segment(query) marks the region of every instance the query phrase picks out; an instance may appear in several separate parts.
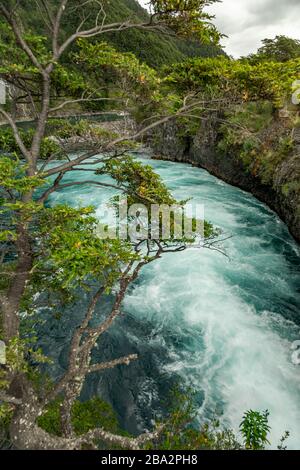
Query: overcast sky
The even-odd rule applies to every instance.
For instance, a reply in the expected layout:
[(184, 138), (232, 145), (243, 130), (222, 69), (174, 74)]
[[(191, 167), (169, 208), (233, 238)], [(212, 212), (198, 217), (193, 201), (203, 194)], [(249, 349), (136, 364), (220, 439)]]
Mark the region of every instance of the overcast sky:
[[(210, 7), (209, 11), (213, 12), (216, 16), (215, 23), (219, 30), (228, 36), (221, 41), (224, 46), (227, 53), (236, 57), (254, 52), (260, 47), (262, 38), (273, 38), (277, 35), (286, 35), (300, 40), (300, 0), (223, 0), (223, 1)], [(141, 4), (146, 4), (148, 0), (139, 0)]]

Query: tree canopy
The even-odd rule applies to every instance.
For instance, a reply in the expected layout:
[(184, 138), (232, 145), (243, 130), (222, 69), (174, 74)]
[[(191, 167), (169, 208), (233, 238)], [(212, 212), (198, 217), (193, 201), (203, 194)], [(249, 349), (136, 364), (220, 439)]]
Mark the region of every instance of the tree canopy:
[(279, 35), (272, 39), (267, 38), (262, 41), (262, 45), (255, 54), (252, 54), (247, 58), (253, 62), (265, 61), (286, 62), (295, 59), (300, 58), (300, 41), (283, 35)]

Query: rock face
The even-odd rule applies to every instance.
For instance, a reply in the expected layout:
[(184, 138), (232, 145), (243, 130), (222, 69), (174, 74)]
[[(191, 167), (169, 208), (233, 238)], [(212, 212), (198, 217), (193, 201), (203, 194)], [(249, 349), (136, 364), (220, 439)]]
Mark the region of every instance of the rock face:
[(299, 191), (291, 191), (284, 194), (283, 188), (291, 179), (295, 180), (297, 175), (300, 187), (300, 129), (296, 129), (294, 136), (295, 146), (295, 152), (284, 160), (277, 169), (273, 185), (263, 184), (258, 177), (253, 176), (244, 166), (238, 155), (233, 152), (223, 156), (217, 149), (217, 145), (220, 138), (219, 130), (221, 121), (218, 116), (214, 115), (202, 123), (197, 133), (192, 136), (184, 136), (180, 124), (173, 121), (166, 124), (156, 131), (155, 135), (150, 136), (150, 144), (155, 154), (155, 158), (189, 163), (203, 168), (228, 183), (250, 192), (261, 201), (265, 203), (278, 214), (287, 225), (291, 233), (298, 242), (300, 242), (300, 204)]

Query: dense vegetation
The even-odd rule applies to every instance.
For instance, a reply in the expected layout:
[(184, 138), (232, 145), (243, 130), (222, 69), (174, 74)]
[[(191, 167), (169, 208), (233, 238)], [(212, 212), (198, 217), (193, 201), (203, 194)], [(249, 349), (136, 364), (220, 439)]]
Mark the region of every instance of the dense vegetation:
[(300, 70), (300, 55), (298, 58), (284, 62), (274, 62), (271, 60), (264, 60), (256, 64), (252, 64), (251, 61), (241, 60), (233, 60), (221, 57), (204, 59), (190, 59), (180, 64), (176, 64), (171, 68), (165, 68), (166, 77), (165, 82), (175, 85), (173, 88), (183, 94), (191, 92), (198, 93), (202, 93), (204, 97), (225, 99), (229, 98), (232, 103), (241, 103), (256, 102), (262, 100), (269, 100), (275, 108), (282, 108), (289, 99), (291, 103), (292, 85), (299, 78)]
[[(152, 0), (157, 16), (155, 29), (162, 27), (179, 35), (181, 39), (169, 39), (154, 32), (148, 16), (134, 0), (116, 1), (103, 19), (109, 33), (96, 22), (98, 3), (89, 10), (79, 26), (83, 1), (72, 2), (72, 8), (57, 9), (59, 5), (67, 7), (68, 1), (36, 2), (24, 0), (20, 2), (1, 2), (0, 73), (12, 92), (6, 105), (0, 108), (0, 113), (11, 129), (2, 128), (0, 133), (1, 235), (0, 239), (2, 272), (0, 303), (2, 316), (1, 337), (6, 342), (7, 362), (0, 370), (0, 417), (8, 439), (21, 448), (75, 449), (98, 445), (121, 448), (227, 448), (263, 449), (268, 442), (268, 413), (247, 411), (241, 424), (242, 444), (231, 431), (219, 430), (216, 423), (199, 430), (194, 424), (194, 411), (191, 399), (179, 394), (165, 426), (157, 425), (154, 431), (137, 437), (129, 436), (120, 429), (111, 407), (98, 398), (82, 404), (79, 399), (87, 374), (131, 363), (138, 358), (132, 355), (97, 364), (92, 362), (92, 351), (101, 335), (120, 317), (122, 302), (128, 289), (136, 280), (142, 268), (167, 253), (184, 250), (199, 237), (176, 239), (174, 216), (169, 239), (120, 239), (98, 238), (99, 224), (93, 207), (72, 208), (66, 205), (51, 206), (48, 199), (52, 193), (82, 182), (65, 183), (64, 175), (84, 168), (90, 175), (84, 184), (109, 187), (128, 196), (131, 203), (143, 203), (147, 209), (152, 204), (185, 205), (186, 201), (176, 201), (153, 169), (142, 164), (127, 153), (142, 137), (161, 124), (174, 120), (180, 120), (183, 133), (197, 133), (201, 119), (211, 112), (223, 115), (218, 150), (226, 156), (234, 147), (248, 170), (267, 181), (272, 181), (275, 166), (292, 151), (292, 136), (286, 135), (270, 144), (275, 153), (271, 155), (260, 135), (276, 118), (276, 114), (285, 104), (293, 82), (299, 75), (299, 59), (293, 58), (283, 63), (269, 60), (253, 63), (249, 60), (234, 61), (224, 57), (190, 59), (161, 71), (150, 67), (179, 61), (186, 55), (198, 55), (200, 41), (217, 42), (219, 35), (208, 23), (202, 7), (212, 2), (200, 0)], [(50, 360), (37, 347), (33, 325), (38, 321), (41, 293), (56, 314), (85, 292), (89, 300), (80, 325), (73, 333), (66, 371), (56, 383), (42, 374), (39, 366)], [(80, 121), (75, 125), (53, 118), (64, 109), (80, 112), (85, 109), (127, 112), (137, 126), (131, 133), (118, 133)], [(202, 221), (204, 229), (201, 240), (202, 246), (215, 249), (219, 233), (208, 221)], [(36, 121), (33, 130), (19, 130), (15, 121), (23, 105)], [(108, 317), (94, 318), (96, 305), (109, 294), (115, 298)], [(70, 138), (84, 138), (89, 146), (70, 159), (67, 144)], [(41, 18), (47, 16), (51, 32), (45, 33)], [(22, 25), (21, 18), (29, 8), (32, 12)], [(123, 31), (124, 17), (132, 23)], [(192, 34), (192, 43), (186, 42), (187, 33)], [(136, 21), (145, 22), (142, 28), (136, 28)], [(68, 43), (69, 33), (78, 30)], [(77, 34), (84, 25), (88, 32)], [(143, 47), (143, 55), (136, 47), (136, 43)]]
[[(195, 40), (167, 36), (162, 34), (152, 33), (146, 33), (136, 30), (132, 30), (121, 35), (117, 33), (108, 35), (108, 41), (112, 43), (119, 51), (126, 52), (132, 52), (142, 61), (155, 68), (158, 68), (163, 65), (170, 64), (183, 61), (187, 57), (209, 57), (224, 53), (220, 47), (210, 43), (206, 44)], [(118, 20), (121, 16), (126, 18), (133, 12), (140, 18), (144, 17), (148, 14), (139, 6), (135, 0), (116, 0), (112, 3), (110, 16), (112, 20)]]
[(222, 159), (231, 158), (239, 158), (246, 171), (266, 185), (277, 190), (284, 197), (293, 198), (295, 205), (299, 204), (300, 188), (300, 170), (297, 157), (299, 150), (299, 105), (292, 103), (292, 95), (297, 96), (297, 85), (300, 75), (300, 59), (299, 42), (288, 38), (279, 37), (274, 40), (264, 40), (265, 46), (255, 55), (239, 60), (233, 60), (222, 57), (202, 59), (190, 59), (171, 68), (164, 68), (164, 82), (170, 93), (176, 93), (180, 99), (189, 94), (202, 97), (203, 103), (193, 115), (180, 122), (185, 128), (181, 135), (194, 137), (199, 131), (201, 120), (210, 116), (214, 116), (218, 134), (217, 151)]
[(263, 46), (258, 49), (257, 53), (248, 55), (250, 56), (246, 59), (254, 63), (264, 61), (285, 62), (290, 60), (300, 58), (300, 41), (281, 35), (282, 36), (277, 36), (273, 39), (266, 38), (262, 42)]
[[(135, 28), (131, 28), (125, 31), (108, 33), (103, 36), (103, 39), (114, 46), (119, 52), (129, 52), (133, 53), (142, 61), (155, 68), (165, 65), (183, 61), (187, 57), (193, 57), (198, 56), (209, 57), (224, 53), (220, 46), (215, 45), (211, 42), (204, 43), (196, 39), (191, 39), (179, 38), (170, 32), (166, 34), (158, 32), (146, 31)], [(147, 11), (142, 8), (137, 0), (112, 0), (106, 8), (107, 16), (107, 22), (112, 23), (119, 22), (129, 18), (134, 21), (146, 21), (149, 17)], [(35, 4), (34, 0), (23, 0), (21, 4), (23, 17), (31, 29), (41, 35), (46, 35), (45, 27), (43, 19), (44, 14), (42, 10), (37, 10)], [(73, 10), (69, 17), (67, 17), (63, 25), (64, 32), (67, 36), (80, 21), (82, 11), (78, 8)], [(92, 2), (85, 5), (85, 15), (90, 15), (92, 19), (97, 13), (97, 8)], [(51, 0), (51, 7), (54, 8), (59, 4), (59, 0)]]
[[(164, 430), (156, 441), (144, 446), (148, 450), (250, 450), (264, 450), (269, 443), (268, 438), (270, 430), (268, 422), (268, 410), (262, 413), (250, 410), (244, 414), (240, 427), (241, 437), (237, 437), (232, 430), (221, 427), (219, 420), (215, 419), (199, 428), (196, 422), (197, 409), (193, 402), (193, 396), (189, 393), (184, 393), (179, 389), (175, 389), (168, 398), (170, 411), (166, 421)], [(114, 411), (111, 406), (97, 397), (87, 402), (83, 403), (76, 401), (73, 406), (72, 413), (72, 420), (75, 433), (79, 436), (97, 427), (101, 426), (108, 431), (128, 436), (120, 427)], [(44, 415), (38, 418), (39, 425), (48, 432), (57, 436), (62, 435), (59, 408), (62, 400), (57, 400), (49, 406)], [(285, 442), (290, 433), (286, 432), (278, 444), (279, 449), (285, 449)], [(103, 449), (107, 448), (104, 442), (98, 441), (98, 448)]]

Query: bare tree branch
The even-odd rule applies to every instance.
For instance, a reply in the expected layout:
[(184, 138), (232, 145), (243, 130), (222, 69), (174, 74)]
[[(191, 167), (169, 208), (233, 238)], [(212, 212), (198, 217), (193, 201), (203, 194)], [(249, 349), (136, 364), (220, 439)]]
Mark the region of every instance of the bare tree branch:
[(90, 442), (96, 439), (101, 439), (108, 443), (113, 444), (118, 444), (122, 447), (131, 450), (138, 450), (145, 444), (154, 440), (158, 438), (165, 426), (159, 426), (152, 432), (142, 434), (136, 438), (126, 438), (108, 433), (100, 429), (95, 429), (90, 431), (86, 434), (78, 439), (81, 445), (86, 442)]
[(9, 124), (12, 130), (17, 144), (21, 152), (27, 161), (31, 160), (30, 159), (30, 153), (26, 147), (20, 135), (19, 131), (15, 122), (11, 116), (5, 111), (1, 108), (0, 109), (0, 113), (2, 114)]
[(9, 395), (4, 392), (0, 392), (0, 403), (1, 401), (3, 402), (15, 405), (20, 405), (22, 404), (22, 400), (20, 399)]
[(64, 189), (69, 187), (81, 185), (94, 185), (102, 187), (109, 187), (118, 190), (122, 189), (119, 186), (107, 183), (90, 180), (76, 181), (68, 183), (63, 184), (59, 184), (59, 183), (64, 175), (64, 172), (61, 172), (59, 176), (55, 181), (54, 185), (52, 186), (46, 191), (43, 194), (37, 201), (41, 203), (45, 202), (51, 193)]
[(58, 50), (59, 48), (58, 44), (60, 29), (61, 21), (68, 2), (68, 0), (61, 0), (60, 6), (59, 6), (56, 17), (54, 21), (53, 28), (53, 36), (52, 40), (53, 54), (53, 59), (56, 60), (59, 58), (59, 54)]
[(49, 176), (74, 167), (97, 154), (112, 151), (112, 149), (120, 144), (125, 141), (131, 141), (136, 140), (150, 131), (155, 128), (177, 117), (179, 117), (187, 111), (192, 109), (197, 106), (197, 102), (189, 105), (186, 104), (173, 115), (166, 116), (144, 127), (140, 130), (134, 134), (128, 136), (124, 136), (120, 137), (101, 147), (99, 146), (92, 150), (68, 162), (58, 166), (50, 169), (44, 173), (45, 177)]
[(128, 365), (133, 361), (138, 359), (138, 355), (134, 354), (127, 356), (121, 358), (106, 362), (98, 364), (94, 364), (89, 367), (88, 372), (89, 373), (91, 373), (104, 370), (113, 368), (117, 366), (118, 365)]
[(119, 98), (108, 98), (102, 97), (104, 98), (81, 98), (69, 100), (64, 101), (63, 103), (53, 108), (49, 109), (49, 113), (52, 113), (57, 111), (63, 108), (68, 105), (76, 103), (91, 102), (111, 101), (113, 102), (120, 101), (120, 102), (124, 101), (123, 99)]

